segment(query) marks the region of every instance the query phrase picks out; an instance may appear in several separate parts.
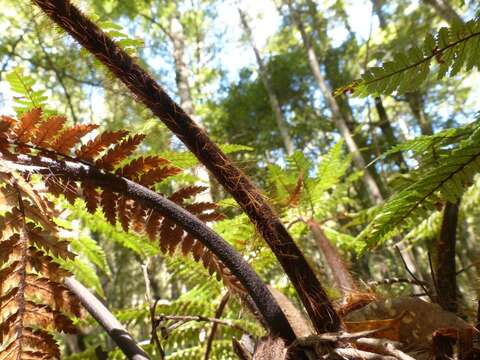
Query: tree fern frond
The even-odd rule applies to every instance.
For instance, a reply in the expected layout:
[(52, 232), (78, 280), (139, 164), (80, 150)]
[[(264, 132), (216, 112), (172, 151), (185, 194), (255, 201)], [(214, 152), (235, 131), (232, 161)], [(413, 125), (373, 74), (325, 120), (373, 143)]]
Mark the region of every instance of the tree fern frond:
[(425, 81), (429, 73), (432, 62), (438, 62), (438, 79), (443, 78), (449, 71), (449, 76), (453, 76), (463, 69), (469, 71), (474, 67), (480, 68), (480, 21), (476, 19), (463, 23), (458, 23), (448, 28), (441, 28), (436, 35), (427, 34), (422, 48), (414, 47), (405, 52), (394, 54), (392, 61), (385, 62), (381, 67), (371, 67), (363, 74), (362, 78), (336, 90), (334, 94), (350, 93), (362, 97), (369, 95), (378, 96), (384, 94), (389, 94), (395, 91), (404, 92), (415, 90)]
[(471, 135), (471, 133), (480, 127), (480, 122), (477, 115), (477, 119), (471, 123), (455, 128), (446, 129), (432, 135), (423, 135), (410, 140), (408, 140), (394, 146), (380, 156), (380, 160), (400, 152), (406, 153), (411, 152), (413, 157), (421, 163), (426, 163), (430, 159), (439, 155), (443, 148), (457, 144), (462, 140)]
[[(163, 252), (173, 253), (176, 248), (181, 248), (183, 253), (190, 250), (196, 261), (200, 261), (208, 271), (224, 281), (226, 285), (237, 291), (243, 291), (243, 287), (220, 260), (201, 242), (190, 235), (179, 225), (155, 210), (150, 210), (141, 203), (132, 199), (125, 199), (106, 185), (95, 188), (90, 184), (88, 179), (83, 179), (78, 187), (78, 181), (62, 177), (56, 177), (49, 173), (42, 176), (50, 192), (56, 195), (64, 194), (72, 205), (78, 197), (85, 197), (89, 210), (93, 212), (98, 207), (102, 210), (108, 222), (115, 226), (118, 219), (125, 231), (131, 229), (140, 234), (145, 233), (160, 244), (160, 248)], [(116, 168), (115, 173), (141, 181), (143, 177), (161, 169), (161, 174), (155, 174), (152, 181), (161, 180), (169, 174), (176, 173), (179, 169), (169, 165), (170, 161), (158, 156), (139, 157), (129, 161), (127, 160), (143, 140), (145, 136), (140, 134), (129, 136), (121, 140), (123, 133), (101, 135), (76, 151), (72, 150), (80, 143), (82, 137), (98, 126), (89, 124), (81, 124), (65, 130), (43, 148), (21, 141), (25, 134), (30, 129), (36, 129), (42, 122), (39, 115), (26, 122), (22, 121), (18, 122), (27, 130), (7, 132), (5, 140), (20, 153), (24, 152), (31, 153), (34, 157), (36, 153), (57, 160), (65, 156), (71, 161), (84, 162), (86, 158), (100, 170), (112, 171)], [(189, 210), (203, 222), (221, 218), (215, 205), (209, 203), (191, 204), (187, 201), (206, 188), (197, 186), (188, 186), (175, 191), (168, 199)], [(77, 152), (85, 158), (78, 159), (74, 157)], [(105, 149), (105, 154), (100, 153), (100, 149)], [(87, 190), (84, 195), (79, 189)]]
[(109, 131), (103, 132), (87, 143), (79, 148), (76, 152), (77, 157), (86, 161), (93, 161), (93, 159), (99, 156), (102, 151), (112, 145), (117, 143), (129, 133), (121, 130), (119, 131)]
[[(46, 221), (50, 221), (48, 228), (56, 228), (50, 217), (30, 216), (26, 208), (33, 208), (34, 204), (51, 205), (41, 195), (19, 176), (6, 172), (2, 169), (1, 177), (4, 183), (0, 190), (2, 194), (2, 207), (11, 207), (1, 215), (1, 243), (2, 251), (0, 271), (0, 359), (4, 360), (29, 358), (60, 359), (60, 349), (53, 336), (54, 332), (75, 333), (75, 328), (70, 316), (80, 316), (79, 300), (63, 285), (63, 278), (70, 274), (55, 263), (48, 253), (54, 253), (65, 259), (71, 258), (66, 242), (50, 240), (45, 240), (46, 235), (53, 237), (59, 232), (48, 234), (41, 230), (37, 221), (41, 218), (44, 225)], [(46, 210), (49, 216), (56, 211), (50, 207)], [(12, 200), (16, 197), (16, 203)]]
[(323, 156), (319, 165), (315, 179), (310, 188), (310, 193), (311, 201), (314, 203), (318, 202), (320, 198), (324, 193), (324, 192), (333, 188), (339, 183), (341, 178), (344, 177), (350, 165), (351, 161), (350, 156), (346, 156), (343, 147), (343, 141), (339, 141)]
[(442, 201), (456, 202), (466, 188), (472, 184), (474, 175), (480, 170), (480, 129), (476, 129), (469, 137), (459, 143), (455, 147), (444, 150), (437, 163), (427, 167), (422, 167), (420, 173), (416, 174), (416, 181), (393, 196), (378, 212), (370, 225), (360, 234), (360, 238), (371, 244), (375, 244), (392, 234), (396, 233), (406, 224), (412, 225), (418, 222), (429, 210), (434, 209), (435, 202)]
[(48, 145), (52, 140), (54, 138), (58, 135), (59, 131), (64, 127), (66, 121), (66, 117), (55, 115), (50, 116), (38, 126), (38, 130), (34, 139), (32, 143), (40, 147), (44, 147)]
[(123, 231), (120, 224), (112, 225), (105, 217), (103, 213), (93, 213), (85, 209), (81, 202), (78, 202), (72, 206), (68, 207), (72, 214), (73, 218), (81, 220), (84, 226), (94, 232), (98, 232), (103, 234), (111, 241), (134, 252), (142, 258), (146, 258), (158, 254), (160, 250), (157, 244), (150, 241), (143, 236)]
[(121, 142), (117, 143), (102, 157), (96, 161), (96, 165), (101, 168), (108, 170), (113, 170), (115, 166), (132, 154), (145, 137), (145, 135), (141, 135), (137, 134), (129, 137)]
[(14, 132), (19, 141), (24, 142), (28, 142), (34, 135), (36, 131), (36, 126), (40, 121), (42, 114), (41, 108), (34, 108), (29, 111), (24, 113), (23, 113), (15, 127)]

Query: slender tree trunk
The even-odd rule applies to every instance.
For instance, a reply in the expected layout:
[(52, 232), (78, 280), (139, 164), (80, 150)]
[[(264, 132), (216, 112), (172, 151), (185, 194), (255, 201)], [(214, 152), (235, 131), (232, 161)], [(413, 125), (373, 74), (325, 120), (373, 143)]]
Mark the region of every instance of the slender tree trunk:
[(379, 20), (380, 26), (381, 29), (385, 29), (387, 26), (387, 21), (384, 13), (382, 7), (384, 1), (382, 0), (372, 0), (372, 4), (374, 11), (376, 14)]
[[(392, 147), (398, 143), (396, 138), (389, 118), (385, 108), (383, 105), (382, 99), (379, 97), (375, 97), (375, 107), (378, 115), (379, 121), (379, 126), (382, 132), (389, 147)], [(408, 167), (402, 153), (398, 152), (399, 153), (395, 154), (394, 160), (398, 167), (402, 170), (408, 169)]]
[(178, 17), (180, 15), (176, 14), (171, 20), (170, 25), (170, 34), (173, 47), (173, 55), (175, 67), (175, 78), (177, 86), (179, 98), (180, 98), (180, 104), (185, 111), (190, 114), (194, 114), (194, 107), (191, 95), (189, 83), (189, 76), (190, 72), (185, 61), (186, 56), (185, 53), (186, 47), (183, 29), (183, 27)]
[(238, 6), (237, 8), (239, 13), (242, 26), (250, 44), (254, 52), (258, 67), (261, 80), (267, 92), (274, 115), (287, 155), (291, 155), (294, 151), (294, 145), (288, 131), (288, 124), (284, 117), (277, 95), (276, 95), (272, 85), (270, 76), (259, 51), (254, 41), (251, 30), (247, 21), (246, 14)]
[(462, 23), (463, 21), (459, 15), (450, 4), (450, 0), (422, 0), (427, 4), (431, 5), (442, 18), (451, 25), (455, 23)]
[(456, 312), (457, 308), (457, 293), (456, 270), (456, 252), (455, 248), (456, 242), (456, 233), (458, 221), (459, 203), (453, 203), (447, 202), (443, 212), (443, 218), (440, 232), (436, 246), (435, 276), (438, 299), (439, 304), (447, 311)]
[(355, 141), (351, 132), (336, 100), (332, 94), (332, 90), (330, 88), (321, 72), (317, 56), (302, 22), (292, 4), (291, 0), (286, 0), (290, 11), (292, 20), (300, 32), (305, 49), (306, 49), (308, 61), (315, 79), (332, 113), (332, 118), (335, 125), (341, 134), (352, 156), (353, 161), (356, 167), (364, 172), (363, 181), (371, 200), (375, 204), (379, 203), (384, 199), (374, 178), (370, 172), (366, 167), (365, 161), (356, 142)]
[[(442, 224), (436, 247), (437, 252), (436, 257), (435, 271), (436, 277), (436, 286), (438, 294), (438, 303), (446, 310), (456, 312), (458, 308), (458, 302), (456, 264), (456, 234), (458, 222), (459, 202), (455, 203), (446, 202), (444, 210)], [(463, 23), (462, 19), (447, 0), (422, 0), (426, 3), (432, 6), (441, 17), (452, 26), (459, 23)], [(422, 134), (427, 135), (433, 134), (430, 122), (424, 113), (423, 98), (420, 96), (413, 99), (413, 105), (410, 106), (421, 127)], [(410, 104), (412, 100), (407, 97)], [(416, 102), (419, 102), (418, 106)]]
[(433, 135), (433, 129), (429, 118), (424, 109), (424, 103), (423, 94), (417, 90), (417, 91), (406, 93), (407, 102), (411, 110), (411, 111), (420, 127), (422, 135)]
[[(392, 141), (392, 144), (397, 143), (392, 127), (382, 101), (380, 97), (375, 97), (375, 105), (380, 121), (380, 127), (384, 135), (388, 142)], [(403, 259), (408, 271), (419, 276), (419, 272), (415, 261), (415, 257), (411, 250), (402, 242), (399, 242), (397, 246)], [(381, 28), (385, 30), (387, 25), (385, 21), (381, 7), (381, 2), (378, 0), (372, 0), (373, 9), (379, 20)], [(407, 169), (408, 167), (401, 153), (397, 158), (398, 164), (403, 164)], [(413, 289), (417, 292), (422, 290), (420, 286), (414, 284)]]

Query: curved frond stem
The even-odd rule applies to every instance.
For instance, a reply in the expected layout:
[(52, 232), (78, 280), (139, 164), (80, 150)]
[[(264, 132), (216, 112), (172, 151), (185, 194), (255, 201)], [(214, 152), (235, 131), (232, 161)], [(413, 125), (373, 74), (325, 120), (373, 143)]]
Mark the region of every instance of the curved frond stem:
[(69, 160), (55, 160), (47, 157), (22, 155), (17, 155), (11, 167), (20, 165), (31, 166), (30, 171), (34, 170), (38, 173), (54, 175), (76, 181), (88, 181), (98, 186), (103, 187), (139, 202), (143, 205), (158, 212), (162, 215), (178, 224), (188, 233), (201, 241), (211, 252), (217, 256), (246, 289), (263, 317), (270, 331), (280, 336), (289, 342), (295, 339), (294, 333), (284, 314), (267, 287), (243, 257), (216, 233), (196, 217), (180, 206), (172, 201), (145, 187), (127, 179), (98, 169), (93, 166)]
[[(173, 132), (215, 177), (240, 205), (258, 229), (276, 256), (296, 290), (317, 332), (336, 331), (342, 327), (342, 323), (323, 287), (303, 255), (273, 209), (250, 179), (241, 171), (179, 105), (173, 101), (148, 72), (141, 67), (103, 31), (68, 0), (33, 0), (32, 2), (40, 7), (50, 19), (66, 31), (79, 43), (92, 54), (117, 78), (124, 83), (136, 98), (147, 107)], [(268, 312), (267, 316), (278, 316)], [(129, 189), (128, 182), (123, 185)]]

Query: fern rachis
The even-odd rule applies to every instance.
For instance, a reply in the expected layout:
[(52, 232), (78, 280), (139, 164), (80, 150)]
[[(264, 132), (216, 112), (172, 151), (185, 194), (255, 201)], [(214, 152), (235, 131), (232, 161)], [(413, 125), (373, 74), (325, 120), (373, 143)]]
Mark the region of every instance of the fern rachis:
[[(114, 224), (120, 218), (124, 227), (147, 233), (155, 240), (160, 237), (161, 250), (171, 252), (179, 246), (185, 254), (191, 252), (195, 259), (202, 262), (211, 273), (215, 273), (223, 279), (226, 285), (236, 291), (248, 291), (275, 333), (283, 334), (287, 339), (292, 334), (287, 322), (278, 321), (284, 316), (268, 290), (258, 277), (245, 262), (243, 258), (202, 222), (216, 219), (219, 215), (215, 213), (216, 205), (208, 203), (189, 204), (185, 201), (203, 189), (195, 186), (181, 189), (170, 196), (170, 200), (163, 197), (152, 190), (127, 178), (143, 181), (141, 176), (157, 170), (155, 179), (160, 180), (172, 173), (173, 168), (166, 159), (153, 156), (125, 161), (143, 139), (143, 135), (135, 135), (124, 140), (120, 137), (111, 143), (109, 147), (103, 145), (105, 154), (99, 153), (97, 159), (93, 158), (90, 151), (87, 159), (75, 158), (72, 149), (77, 141), (89, 131), (95, 129), (94, 125), (84, 125), (67, 128), (57, 136), (44, 148), (27, 143), (21, 142), (17, 133), (18, 123), (8, 120), (2, 141), (2, 162), (5, 167), (25, 173), (37, 173), (42, 175), (49, 191), (57, 195), (63, 193), (71, 203), (78, 197), (85, 197), (92, 212), (97, 205), (101, 208), (110, 222)], [(33, 119), (26, 130), (22, 131), (21, 135), (35, 142), (36, 128), (50, 119), (42, 120), (41, 111), (34, 109), (29, 114)], [(88, 192), (80, 193), (78, 181), (83, 189), (87, 188)], [(98, 147), (101, 142), (94, 139), (92, 145)], [(145, 178), (151, 188), (151, 179)], [(192, 211), (198, 218), (192, 215), (185, 209)], [(60, 148), (57, 144), (67, 144)], [(117, 165), (126, 161), (126, 165)], [(86, 153), (80, 149), (80, 154)], [(125, 174), (128, 178), (119, 176)]]

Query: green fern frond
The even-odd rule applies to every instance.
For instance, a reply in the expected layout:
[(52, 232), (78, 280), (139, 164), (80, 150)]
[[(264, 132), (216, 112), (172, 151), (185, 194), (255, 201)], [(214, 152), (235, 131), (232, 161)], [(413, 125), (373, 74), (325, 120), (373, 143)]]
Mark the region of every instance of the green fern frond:
[(114, 226), (108, 222), (102, 212), (98, 211), (93, 215), (88, 212), (83, 201), (77, 200), (74, 206), (70, 205), (65, 202), (65, 206), (72, 212), (72, 218), (78, 219), (82, 221), (83, 225), (91, 231), (100, 233), (110, 240), (124, 247), (133, 251), (143, 258), (156, 255), (160, 252), (160, 250), (157, 244), (150, 241), (145, 237), (137, 235), (133, 233), (126, 233), (121, 229), (121, 225), (117, 224)]
[(432, 135), (425, 135), (397, 144), (380, 156), (380, 160), (399, 152), (412, 152), (413, 157), (420, 161), (425, 154), (430, 153), (434, 150), (451, 143), (457, 143), (467, 136), (479, 126), (478, 122), (477, 121), (462, 127), (446, 129)]
[(435, 239), (438, 234), (441, 225), (441, 221), (442, 215), (439, 211), (433, 213), (408, 232), (403, 239), (404, 242), (409, 243), (413, 243), (418, 241)]
[(474, 67), (480, 68), (480, 21), (472, 20), (464, 24), (459, 23), (447, 28), (441, 28), (436, 35), (427, 34), (422, 48), (414, 47), (405, 52), (394, 54), (392, 61), (387, 61), (380, 67), (371, 67), (363, 74), (362, 78), (336, 90), (335, 95), (346, 93), (351, 93), (356, 96), (363, 97), (370, 95), (376, 96), (384, 94), (390, 94), (395, 91), (402, 93), (416, 89), (424, 82), (429, 74), (433, 61), (438, 64), (437, 78), (442, 79), (448, 72), (449, 76), (453, 76), (463, 69), (469, 71)]
[(332, 241), (338, 248), (348, 251), (353, 251), (359, 253), (363, 251), (365, 244), (356, 240), (354, 236), (348, 234), (343, 232), (340, 232), (332, 228), (325, 226), (321, 227), (328, 239)]
[(436, 162), (422, 168), (415, 176), (417, 180), (399, 192), (383, 206), (375, 216), (371, 224), (358, 237), (373, 246), (387, 237), (398, 233), (404, 225), (414, 226), (430, 211), (434, 209), (437, 203), (446, 201), (455, 202), (461, 197), (465, 189), (472, 184), (474, 175), (480, 171), (480, 129), (476, 129), (469, 137), (456, 144), (451, 145), (440, 154)]
[(19, 95), (14, 97), (14, 101), (16, 105), (14, 109), (18, 115), (20, 115), (33, 108), (38, 108), (40, 107), (45, 108), (45, 104), (47, 97), (45, 94), (45, 90), (34, 90), (35, 80), (30, 76), (26, 75), (21, 68), (14, 69), (6, 75), (6, 79), (12, 91)]
[(70, 243), (73, 251), (81, 257), (85, 257), (90, 263), (94, 265), (100, 270), (104, 273), (108, 275), (109, 273), (108, 265), (107, 265), (105, 252), (101, 246), (99, 246), (97, 242), (91, 238), (87, 236), (83, 235), (72, 239)]
[(88, 263), (78, 258), (73, 259), (56, 259), (61, 266), (63, 268), (67, 270), (73, 274), (77, 280), (87, 287), (92, 289), (101, 296), (105, 296), (103, 290), (100, 280), (93, 267)]
[(334, 188), (346, 174), (351, 162), (351, 156), (345, 154), (343, 147), (343, 140), (339, 141), (323, 156), (317, 171), (315, 179), (310, 190), (310, 194), (313, 203), (316, 203), (324, 193), (324, 192)]

